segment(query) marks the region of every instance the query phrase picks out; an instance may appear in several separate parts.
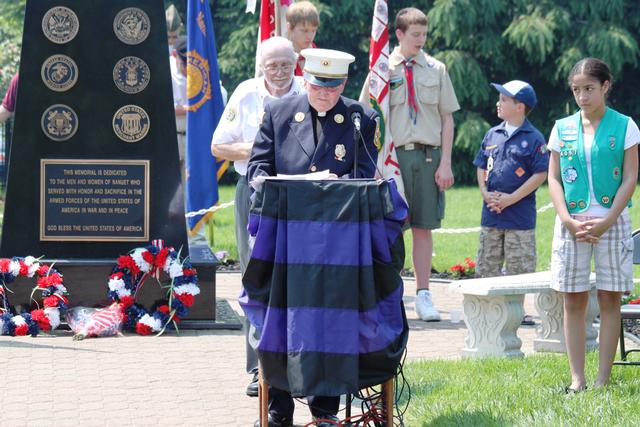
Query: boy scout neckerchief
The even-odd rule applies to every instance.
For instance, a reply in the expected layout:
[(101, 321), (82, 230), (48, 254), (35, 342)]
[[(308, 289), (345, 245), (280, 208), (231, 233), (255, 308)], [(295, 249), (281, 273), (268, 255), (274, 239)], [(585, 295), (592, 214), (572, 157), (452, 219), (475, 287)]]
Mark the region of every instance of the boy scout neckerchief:
[(407, 82), (408, 101), (408, 105), (410, 110), (410, 117), (412, 120), (414, 125), (416, 124), (418, 109), (418, 105), (416, 101), (415, 94), (413, 72), (413, 66), (417, 62), (413, 59), (408, 60), (402, 60), (405, 70), (405, 75)]

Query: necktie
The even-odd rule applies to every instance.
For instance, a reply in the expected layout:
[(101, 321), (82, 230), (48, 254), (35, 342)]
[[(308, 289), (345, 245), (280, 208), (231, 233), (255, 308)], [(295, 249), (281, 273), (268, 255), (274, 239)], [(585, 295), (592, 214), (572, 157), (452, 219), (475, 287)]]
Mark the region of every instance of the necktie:
[(411, 58), (410, 60), (403, 60), (402, 63), (404, 64), (405, 72), (405, 76), (407, 83), (408, 102), (410, 117), (412, 119), (414, 126), (416, 123), (417, 116), (418, 110), (418, 105), (416, 99), (415, 89), (414, 84), (413, 65), (417, 62)]

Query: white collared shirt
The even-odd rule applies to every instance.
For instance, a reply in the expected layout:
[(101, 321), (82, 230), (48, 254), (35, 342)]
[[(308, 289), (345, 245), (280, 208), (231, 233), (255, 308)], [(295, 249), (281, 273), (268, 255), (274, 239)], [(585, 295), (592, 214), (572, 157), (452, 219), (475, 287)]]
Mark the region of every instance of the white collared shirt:
[[(263, 76), (247, 80), (239, 84), (231, 96), (212, 138), (212, 145), (236, 143), (240, 142), (253, 143), (258, 132), (266, 105), (272, 100), (278, 98), (271, 95), (266, 88)], [(288, 93), (279, 98), (297, 95), (304, 93), (302, 77), (295, 76)], [(234, 168), (241, 175), (246, 175), (248, 163), (248, 159), (234, 162)]]

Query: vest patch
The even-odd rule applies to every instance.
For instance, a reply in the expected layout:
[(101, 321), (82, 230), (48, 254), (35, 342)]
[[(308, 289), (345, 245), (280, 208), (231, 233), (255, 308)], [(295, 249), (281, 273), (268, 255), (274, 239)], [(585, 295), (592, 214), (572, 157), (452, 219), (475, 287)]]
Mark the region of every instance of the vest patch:
[(615, 180), (619, 180), (620, 178), (620, 168), (616, 167), (614, 167), (612, 173), (613, 177)]
[(578, 174), (576, 168), (572, 167), (566, 167), (562, 172), (562, 177), (564, 181), (568, 183), (572, 183), (575, 182), (578, 177)]

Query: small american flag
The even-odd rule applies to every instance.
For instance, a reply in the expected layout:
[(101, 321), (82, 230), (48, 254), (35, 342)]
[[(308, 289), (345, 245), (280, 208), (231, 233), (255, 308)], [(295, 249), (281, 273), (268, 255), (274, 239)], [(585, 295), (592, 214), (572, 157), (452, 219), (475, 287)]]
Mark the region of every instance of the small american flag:
[(115, 303), (108, 307), (103, 309), (97, 309), (91, 314), (83, 319), (79, 324), (76, 332), (83, 335), (85, 337), (97, 337), (112, 336), (118, 334), (123, 317), (123, 313), (119, 304)]

